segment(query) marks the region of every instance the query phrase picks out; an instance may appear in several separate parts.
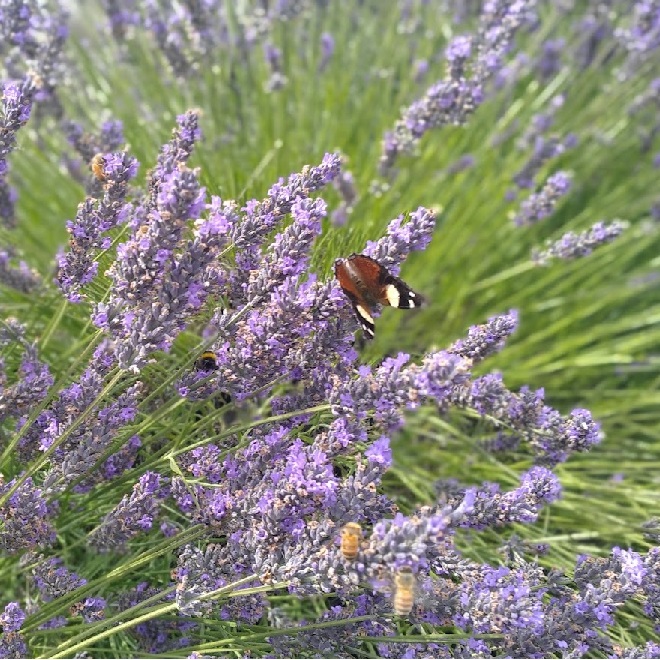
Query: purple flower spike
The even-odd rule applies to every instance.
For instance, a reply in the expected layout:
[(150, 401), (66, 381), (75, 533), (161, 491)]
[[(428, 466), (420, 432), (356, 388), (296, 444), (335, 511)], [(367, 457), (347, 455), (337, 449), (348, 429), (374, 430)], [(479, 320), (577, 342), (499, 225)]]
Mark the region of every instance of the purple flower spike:
[[(533, 117), (528, 128), (519, 140), (517, 144), (518, 149), (529, 153), (527, 160), (514, 176), (513, 180), (518, 189), (528, 189), (536, 187), (535, 178), (543, 166), (549, 161), (557, 157), (576, 146), (577, 140), (575, 135), (569, 134), (563, 137), (554, 133), (548, 133), (555, 123), (557, 111), (564, 105), (565, 99), (563, 95), (558, 95), (552, 99), (547, 110)], [(556, 182), (560, 190), (564, 190), (570, 182), (566, 180), (566, 173), (561, 173), (562, 177)]]
[[(514, 570), (504, 567), (496, 568), (485, 565), (474, 578), (463, 584), (459, 598), (461, 603), (460, 611), (454, 618), (455, 624), (471, 632), (485, 634), (492, 633), (505, 634), (506, 644), (517, 643), (521, 638), (538, 636), (544, 631), (543, 592), (538, 590), (539, 575), (531, 576), (523, 569)], [(532, 657), (527, 653), (519, 650), (506, 653), (513, 656)]]
[(326, 216), (326, 203), (321, 199), (314, 200), (301, 198), (294, 201), (291, 208), (291, 214), (295, 220), (281, 233), (276, 236), (272, 246), (267, 252), (261, 265), (251, 276), (247, 289), (247, 300), (252, 303), (261, 299), (280, 284), (287, 278), (299, 276), (306, 270), (312, 243), (321, 231), (321, 220)]
[(278, 91), (287, 85), (287, 78), (283, 71), (283, 58), (282, 51), (269, 42), (264, 45), (264, 56), (271, 72), (270, 77), (265, 84), (265, 88), (267, 92), (271, 92)]
[(547, 81), (554, 76), (561, 70), (562, 64), (562, 56), (565, 51), (566, 44), (564, 39), (550, 39), (543, 43), (542, 51), (535, 64), (535, 68), (542, 79)]
[(495, 528), (513, 523), (531, 523), (536, 521), (543, 505), (556, 501), (561, 496), (561, 486), (556, 476), (546, 468), (537, 466), (521, 476), (521, 487), (508, 492), (501, 492), (498, 484), (487, 483), (455, 494), (456, 502), (460, 502), (465, 512), (459, 522), (461, 527), (480, 529)]
[(27, 414), (33, 406), (44, 399), (49, 389), (54, 384), (54, 379), (50, 372), (48, 365), (39, 361), (35, 344), (28, 344), (25, 337), (25, 328), (14, 319), (9, 318), (0, 330), (0, 347), (4, 347), (12, 343), (20, 343), (25, 349), (19, 371), (19, 379), (13, 384), (8, 386), (6, 374), (0, 375), (0, 421), (10, 416), (21, 417)]
[(595, 223), (590, 229), (578, 234), (571, 232), (566, 233), (557, 241), (548, 243), (545, 250), (532, 252), (532, 260), (540, 265), (546, 265), (555, 258), (566, 260), (587, 256), (592, 253), (594, 249), (601, 245), (609, 243), (621, 235), (628, 226), (626, 221), (616, 220), (608, 224), (601, 222)]
[(320, 42), (321, 48), (321, 59), (319, 63), (319, 73), (322, 73), (327, 67), (335, 51), (335, 41), (331, 33), (325, 32), (321, 36)]
[(11, 191), (5, 178), (8, 170), (7, 158), (16, 147), (16, 135), (19, 129), (26, 124), (30, 116), (33, 102), (37, 88), (33, 77), (29, 76), (19, 83), (13, 82), (4, 83), (2, 94), (0, 118), (0, 200), (4, 200), (0, 205), (0, 221), (10, 228), (15, 225), (14, 210), (15, 195)]
[(71, 616), (82, 616), (84, 623), (92, 623), (100, 621), (105, 618), (105, 609), (107, 604), (105, 599), (100, 597), (89, 597), (71, 606), (70, 610)]
[(340, 195), (341, 199), (339, 206), (331, 213), (331, 221), (333, 225), (338, 226), (344, 225), (353, 211), (353, 208), (359, 197), (355, 184), (353, 173), (347, 170), (343, 170), (338, 177), (334, 180), (333, 185)]
[(161, 476), (152, 472), (147, 472), (140, 479), (138, 483), (134, 486), (132, 494), (124, 497), (117, 507), (105, 517), (101, 525), (90, 534), (89, 543), (100, 550), (120, 550), (126, 547), (128, 541), (142, 533), (151, 529), (163, 499), (167, 496), (167, 487), (161, 484)]
[(516, 329), (518, 324), (518, 315), (516, 310), (512, 310), (508, 314), (491, 317), (486, 324), (470, 327), (467, 337), (454, 342), (447, 350), (463, 357), (471, 359), (474, 363), (478, 362), (499, 351), (503, 348), (506, 340)]
[(375, 524), (367, 545), (363, 551), (367, 575), (373, 579), (384, 573), (406, 566), (412, 568), (415, 572), (428, 566), (430, 557), (434, 555), (438, 544), (449, 534), (448, 530), (451, 520), (445, 512), (433, 513), (428, 509), (419, 514), (408, 518), (398, 513), (392, 520), (384, 520)]
[(615, 30), (615, 36), (620, 45), (627, 53), (628, 57), (620, 72), (621, 77), (625, 78), (632, 75), (655, 53), (660, 46), (660, 3), (656, 0), (633, 0), (629, 26)]
[(382, 144), (382, 153), (379, 166), (382, 176), (391, 173), (395, 162), (400, 154), (412, 152), (416, 145), (426, 132), (444, 125), (464, 125), (484, 99), (483, 86), (502, 68), (504, 57), (518, 28), (526, 21), (534, 0), (492, 0), (484, 4), (475, 36), (460, 36), (451, 41), (446, 51), (448, 70), (446, 77), (428, 88), (425, 96), (411, 104), (396, 123), (393, 130), (385, 134)]
[(28, 266), (23, 260), (16, 266), (12, 264), (13, 258), (12, 252), (8, 250), (0, 250), (0, 282), (5, 285), (23, 293), (29, 293), (35, 291), (42, 283), (42, 279), (38, 272)]
[(450, 41), (445, 51), (445, 59), (448, 65), (449, 71), (449, 77), (455, 81), (465, 75), (465, 67), (472, 54), (472, 38), (468, 36), (458, 36)]
[[(65, 163), (72, 177), (85, 187), (86, 193), (90, 196), (98, 199), (102, 197), (104, 184), (106, 177), (103, 170), (105, 165), (103, 156), (107, 157), (110, 153), (121, 150), (125, 144), (122, 121), (108, 121), (103, 123), (98, 134), (86, 132), (81, 124), (70, 120), (62, 121), (62, 127), (68, 140), (75, 152), (75, 156), (65, 155)], [(93, 172), (90, 176), (90, 167)]]
[[(107, 449), (119, 430), (135, 418), (142, 385), (138, 381), (98, 410), (61, 444), (51, 460), (51, 465), (44, 477), (43, 486), (49, 497), (58, 494), (70, 486), (71, 481), (87, 475)], [(21, 450), (26, 453), (45, 450), (60, 440), (61, 436), (94, 401), (101, 391), (108, 371), (114, 365), (111, 349), (102, 343), (95, 353), (93, 365), (84, 372), (79, 380), (63, 390), (50, 407), (39, 415), (36, 422), (24, 438)]]
[(394, 274), (398, 274), (400, 265), (411, 251), (424, 250), (431, 241), (435, 227), (435, 212), (420, 206), (415, 212), (411, 213), (408, 222), (404, 224), (402, 215), (396, 218), (389, 223), (384, 237), (375, 242), (368, 242), (364, 253), (381, 263)]
[(60, 597), (86, 584), (87, 580), (79, 576), (65, 567), (59, 558), (52, 557), (38, 562), (32, 569), (32, 577), (35, 586), (40, 594), (42, 599), (47, 602)]
[(228, 219), (221, 223), (212, 219), (199, 222), (199, 235), (188, 241), (185, 234), (189, 221), (195, 220), (206, 207), (206, 192), (199, 184), (196, 172), (184, 166), (199, 135), (197, 112), (190, 111), (178, 117), (178, 126), (171, 141), (163, 147), (149, 182), (149, 194), (141, 205), (131, 210), (130, 225), (133, 231), (129, 240), (118, 247), (118, 257), (107, 273), (113, 281), (112, 293), (107, 302), (98, 304), (93, 315), (94, 322), (111, 333), (116, 341), (116, 354), (121, 368), (139, 371), (154, 350), (168, 350), (175, 338), (211, 291), (218, 291), (220, 275), (214, 262), (218, 253), (227, 243)]
[(566, 172), (557, 172), (548, 179), (540, 192), (531, 195), (528, 199), (523, 202), (519, 211), (515, 216), (513, 221), (517, 226), (530, 225), (535, 223), (551, 215), (560, 199), (568, 193), (571, 187), (572, 179)]
[(510, 391), (505, 387), (499, 374), (489, 374), (454, 386), (448, 397), (448, 401), (453, 405), (473, 408), (482, 415), (489, 416), (498, 428), (500, 422), (509, 428), (510, 437), (506, 441), (505, 446), (517, 446), (517, 439), (525, 439), (537, 456), (537, 462), (544, 465), (553, 465), (566, 460), (570, 453), (577, 451), (587, 451), (602, 438), (598, 425), (586, 410), (576, 409), (567, 417), (563, 417), (559, 412), (544, 404), (544, 393), (542, 389), (534, 392), (525, 387), (517, 394)]
[(16, 658), (18, 659), (30, 657), (30, 653), (23, 637), (19, 632), (6, 632), (0, 638), (0, 657), (5, 658)]
[(262, 201), (250, 200), (242, 210), (242, 217), (230, 228), (230, 238), (236, 250), (236, 267), (232, 273), (230, 298), (233, 305), (237, 307), (247, 302), (246, 293), (250, 271), (257, 269), (262, 262), (262, 246), (267, 237), (291, 211), (295, 200), (308, 198), (311, 193), (320, 189), (335, 179), (341, 172), (341, 155), (327, 153), (318, 167), (305, 166), (300, 173), (291, 175), (286, 182), (282, 179), (269, 189), (268, 196)]
[[(0, 507), (0, 522), (2, 526), (0, 533), (0, 550), (4, 553), (10, 555), (27, 550), (50, 545), (55, 539), (55, 532), (49, 520), (49, 509), (42, 489), (35, 486), (31, 478), (27, 478), (24, 482), (10, 497), (4, 505)], [(0, 495), (14, 485), (15, 479), (6, 484), (0, 476)]]
[(18, 603), (14, 602), (11, 602), (6, 605), (2, 614), (0, 614), (0, 624), (4, 633), (17, 631), (22, 627), (27, 615), (20, 607)]
[(75, 221), (67, 222), (67, 228), (70, 235), (69, 251), (59, 257), (56, 281), (59, 286), (67, 295), (71, 302), (79, 302), (83, 299), (82, 292), (83, 287), (95, 278), (99, 264), (94, 259), (102, 249), (109, 247), (110, 239), (105, 235), (109, 230), (126, 221), (132, 207), (125, 202), (130, 180), (134, 178), (137, 172), (138, 164), (134, 158), (123, 152), (105, 154), (98, 158), (104, 181), (102, 198), (98, 200), (89, 197), (79, 205)]
[(418, 59), (413, 63), (412, 72), (412, 76), (415, 82), (419, 84), (423, 81), (427, 74), (429, 69), (429, 64), (428, 60), (424, 59)]

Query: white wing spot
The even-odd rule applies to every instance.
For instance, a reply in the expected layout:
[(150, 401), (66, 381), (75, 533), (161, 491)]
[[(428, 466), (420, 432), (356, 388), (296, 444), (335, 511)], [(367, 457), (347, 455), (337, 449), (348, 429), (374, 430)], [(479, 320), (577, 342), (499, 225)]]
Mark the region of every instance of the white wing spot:
[(368, 323), (373, 325), (374, 321), (373, 317), (371, 315), (364, 307), (360, 305), (356, 305), (356, 309), (359, 315), (368, 322)]
[(409, 308), (411, 308), (411, 309), (416, 307), (416, 305), (415, 301), (411, 299), (409, 302)]
[(400, 294), (398, 290), (394, 285), (390, 284), (387, 287), (385, 292), (388, 303), (393, 307), (398, 307), (400, 302)]

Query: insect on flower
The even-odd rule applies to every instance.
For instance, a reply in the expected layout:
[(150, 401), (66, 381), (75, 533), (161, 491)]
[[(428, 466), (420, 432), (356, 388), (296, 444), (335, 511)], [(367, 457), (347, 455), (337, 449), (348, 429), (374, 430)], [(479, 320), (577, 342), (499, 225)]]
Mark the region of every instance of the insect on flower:
[(403, 566), (397, 570), (394, 576), (393, 610), (396, 615), (403, 616), (408, 616), (411, 612), (414, 604), (416, 585), (416, 578), (411, 568), (407, 566)]
[(340, 549), (344, 558), (348, 561), (353, 561), (357, 556), (360, 544), (363, 538), (363, 534), (361, 526), (357, 523), (353, 522), (349, 522), (342, 528), (341, 533)]
[(213, 371), (217, 369), (217, 358), (216, 354), (212, 351), (204, 351), (200, 356), (195, 362), (195, 368), (200, 371)]
[(104, 159), (103, 154), (99, 153), (91, 159), (90, 165), (92, 172), (96, 178), (100, 181), (106, 181), (106, 176), (104, 168)]
[(352, 254), (347, 258), (337, 259), (334, 265), (335, 275), (344, 294), (348, 297), (352, 304), (359, 322), (367, 338), (374, 338), (375, 330), (373, 315), (374, 308), (379, 304), (405, 309), (411, 309), (421, 306), (424, 301), (422, 296), (411, 289), (405, 282), (394, 276), (379, 262), (365, 255)]

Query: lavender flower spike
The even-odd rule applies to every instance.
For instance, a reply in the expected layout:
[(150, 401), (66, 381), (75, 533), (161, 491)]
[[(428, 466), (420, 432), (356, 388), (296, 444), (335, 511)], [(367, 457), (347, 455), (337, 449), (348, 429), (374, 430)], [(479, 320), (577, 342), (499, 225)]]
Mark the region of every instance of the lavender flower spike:
[(18, 603), (14, 602), (10, 602), (5, 606), (4, 610), (0, 616), (0, 624), (4, 632), (15, 632), (21, 628), (25, 620), (27, 615), (20, 607)]
[(26, 414), (35, 404), (45, 398), (49, 387), (53, 386), (54, 380), (47, 364), (39, 360), (36, 346), (27, 342), (25, 338), (25, 328), (14, 319), (10, 318), (5, 321), (4, 327), (0, 328), (0, 350), (12, 343), (21, 343), (25, 348), (19, 371), (19, 377), (16, 382), (8, 386), (7, 377), (2, 359), (0, 362), (0, 423), (10, 416), (19, 417)]
[(138, 483), (134, 486), (132, 494), (124, 497), (118, 506), (106, 516), (100, 526), (90, 535), (89, 542), (92, 546), (105, 550), (123, 548), (129, 540), (141, 533), (150, 529), (157, 514), (162, 500), (166, 496), (167, 490), (161, 483), (161, 476), (152, 472), (147, 472), (140, 479)]
[(272, 246), (265, 257), (261, 266), (254, 274), (248, 286), (247, 294), (248, 300), (258, 300), (274, 289), (288, 277), (301, 275), (307, 267), (312, 241), (321, 233), (321, 222), (326, 214), (326, 205), (323, 199), (303, 199), (294, 200), (291, 211), (295, 221), (281, 233), (277, 235)]
[(572, 183), (571, 177), (568, 173), (560, 171), (551, 176), (547, 181), (540, 192), (532, 194), (529, 198), (522, 203), (520, 209), (513, 219), (514, 224), (518, 226), (529, 225), (533, 224), (547, 217), (552, 214), (559, 200), (569, 192)]
[(264, 44), (264, 56), (268, 64), (271, 72), (270, 78), (265, 82), (265, 91), (270, 92), (278, 91), (284, 87), (287, 83), (287, 78), (283, 71), (283, 56), (282, 51), (271, 43)]
[(103, 154), (99, 157), (104, 179), (104, 191), (102, 199), (98, 201), (90, 197), (79, 205), (75, 221), (66, 223), (70, 236), (69, 251), (60, 256), (56, 281), (72, 303), (82, 301), (81, 288), (97, 275), (98, 263), (94, 258), (100, 250), (108, 248), (111, 243), (111, 238), (102, 235), (125, 220), (131, 207), (125, 204), (129, 181), (136, 176), (138, 165), (137, 160), (124, 152)]
[(65, 567), (61, 559), (53, 557), (49, 557), (40, 561), (34, 565), (31, 571), (34, 584), (42, 599), (47, 602), (53, 600), (79, 588), (87, 583), (86, 579), (79, 576), (74, 572)]
[(12, 150), (16, 143), (16, 132), (27, 123), (31, 113), (31, 100), (35, 90), (35, 84), (32, 78), (27, 78), (21, 83), (9, 82), (4, 85), (2, 99), (2, 130), (0, 134), (0, 159), (5, 160), (7, 156)]
[(322, 73), (326, 68), (332, 57), (335, 50), (335, 41), (332, 35), (327, 32), (323, 32), (320, 40), (321, 50), (321, 60), (318, 69), (319, 73)]
[[(55, 532), (48, 518), (49, 509), (42, 489), (35, 486), (31, 478), (27, 478), (24, 482), (9, 498), (5, 505), (0, 507), (0, 552), (6, 555), (20, 552), (40, 546), (50, 545), (55, 539)], [(0, 495), (8, 491), (14, 484), (15, 480), (5, 484), (3, 479), (0, 475)]]
[[(17, 267), (10, 263), (13, 255), (11, 250), (0, 250), (0, 283), (23, 293), (30, 293), (39, 287), (42, 282), (41, 277), (38, 272), (28, 266), (26, 262), (20, 261)], [(1, 183), (0, 181), (0, 195), (2, 195)], [(0, 217), (2, 217), (2, 212), (0, 209)], [(3, 206), (0, 200), (0, 208)]]
[(616, 220), (608, 224), (601, 222), (597, 222), (589, 229), (578, 234), (571, 232), (566, 233), (557, 241), (548, 243), (546, 249), (542, 251), (533, 251), (532, 260), (540, 265), (545, 265), (555, 258), (567, 260), (589, 255), (596, 247), (610, 242), (619, 236), (630, 225), (626, 221)]
[(269, 189), (267, 197), (263, 201), (249, 200), (242, 210), (242, 217), (230, 226), (230, 238), (236, 251), (236, 268), (232, 271), (230, 297), (235, 307), (247, 303), (246, 292), (250, 272), (260, 268), (263, 261), (262, 247), (267, 237), (292, 210), (293, 204), (297, 199), (302, 200), (332, 181), (341, 173), (341, 156), (337, 153), (326, 153), (318, 166), (305, 166), (300, 173), (290, 175), (287, 180), (281, 179)]
[[(380, 162), (380, 173), (386, 176), (390, 172), (398, 155), (402, 153), (410, 153), (424, 134), (430, 130), (445, 125), (463, 125), (484, 100), (483, 88), (485, 84), (502, 66), (504, 55), (507, 51), (515, 33), (526, 19), (528, 11), (534, 4), (534, 0), (492, 0), (484, 5), (476, 36), (456, 36), (448, 46), (445, 53), (448, 69), (446, 77), (429, 88), (424, 96), (408, 107), (395, 125), (393, 131), (385, 134)], [(469, 58), (473, 58), (471, 75), (468, 76)]]
[(486, 324), (471, 326), (465, 339), (459, 339), (446, 350), (451, 353), (470, 359), (475, 363), (484, 359), (488, 356), (497, 352), (502, 349), (506, 340), (517, 328), (518, 320), (517, 310), (512, 310), (507, 314), (491, 317)]
[(13, 201), (15, 194), (9, 187), (5, 177), (8, 169), (7, 158), (16, 146), (16, 132), (27, 123), (31, 113), (32, 104), (36, 91), (35, 80), (29, 75), (21, 83), (13, 82), (5, 83), (2, 96), (0, 118), (0, 199), (4, 201), (0, 206), (0, 220), (8, 227), (13, 227), (15, 222), (13, 211)]
[(375, 242), (368, 242), (364, 253), (380, 262), (396, 275), (400, 265), (412, 250), (424, 250), (431, 241), (435, 227), (435, 215), (433, 211), (420, 206), (415, 212), (411, 213), (408, 223), (403, 224), (403, 216), (397, 217), (389, 223), (384, 237)]
[(208, 267), (216, 255), (206, 240), (225, 243), (223, 229), (219, 227), (217, 237), (205, 237), (186, 242), (186, 232), (189, 220), (197, 220), (205, 205), (205, 189), (200, 186), (196, 171), (184, 166), (200, 133), (197, 112), (189, 111), (177, 118), (178, 125), (171, 140), (162, 149), (150, 178), (148, 198), (132, 214), (130, 223), (133, 230), (129, 240), (118, 247), (118, 258), (107, 272), (113, 281), (111, 296), (106, 303), (98, 303), (92, 320), (99, 327), (108, 330), (116, 341), (115, 352), (121, 368), (139, 371), (154, 350), (168, 350), (180, 330), (184, 327), (188, 317), (198, 309), (211, 286), (206, 277)]
[(319, 190), (338, 176), (341, 170), (341, 156), (337, 153), (326, 153), (318, 166), (305, 166), (300, 173), (293, 174), (285, 181), (281, 179), (269, 189), (267, 198), (260, 202), (254, 201), (247, 204), (243, 210), (245, 214), (245, 218), (232, 232), (231, 238), (237, 252), (241, 252), (264, 240), (268, 235), (286, 215), (291, 212), (292, 205), (296, 197), (307, 197), (312, 192)]
[(521, 476), (521, 487), (505, 493), (500, 492), (498, 484), (484, 484), (480, 487), (470, 489), (465, 494), (472, 503), (471, 511), (460, 522), (460, 526), (479, 529), (495, 528), (515, 522), (522, 523), (535, 522), (543, 505), (558, 500), (561, 494), (561, 486), (556, 476), (547, 467), (535, 466)]

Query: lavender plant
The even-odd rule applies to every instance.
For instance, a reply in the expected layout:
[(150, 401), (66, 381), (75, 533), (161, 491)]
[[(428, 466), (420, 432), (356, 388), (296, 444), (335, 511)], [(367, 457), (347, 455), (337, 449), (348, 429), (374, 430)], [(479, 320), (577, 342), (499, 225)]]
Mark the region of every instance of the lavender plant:
[[(0, 585), (0, 657), (138, 657), (658, 657), (660, 548), (645, 522), (656, 514), (652, 472), (660, 451), (657, 406), (657, 228), (654, 220), (654, 65), (657, 61), (659, 9), (651, 2), (561, 3), (538, 0), (337, 3), (312, 1), (223, 3), (105, 2), (90, 15), (46, 2), (0, 0), (2, 99), (0, 122), (0, 278), (4, 315), (0, 322)], [(330, 265), (353, 251), (366, 254), (425, 294), (428, 306), (408, 313), (380, 309), (375, 340), (367, 345)], [(342, 540), (347, 523), (360, 532), (350, 553)]]

